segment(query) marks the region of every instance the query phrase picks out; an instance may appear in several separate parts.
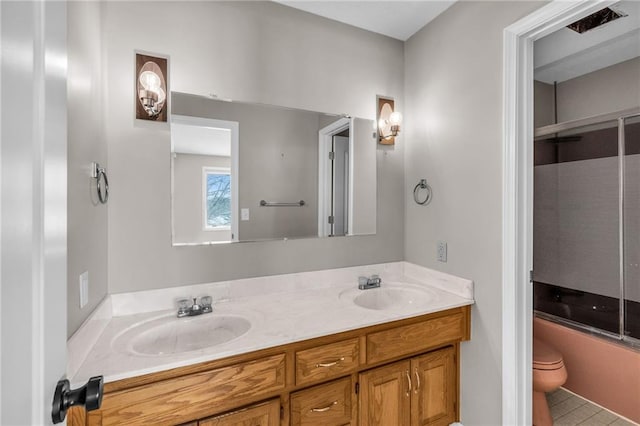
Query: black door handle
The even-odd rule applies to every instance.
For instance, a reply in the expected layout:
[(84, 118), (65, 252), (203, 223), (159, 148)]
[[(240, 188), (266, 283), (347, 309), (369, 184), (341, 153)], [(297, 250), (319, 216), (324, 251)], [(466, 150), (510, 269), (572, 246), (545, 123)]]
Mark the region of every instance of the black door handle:
[(70, 382), (66, 379), (58, 381), (54, 395), (52, 411), (52, 420), (54, 424), (61, 423), (65, 419), (67, 410), (71, 407), (77, 405), (84, 405), (86, 411), (92, 411), (100, 408), (103, 394), (103, 376), (97, 376), (89, 379), (89, 381), (82, 387), (74, 390), (70, 389)]

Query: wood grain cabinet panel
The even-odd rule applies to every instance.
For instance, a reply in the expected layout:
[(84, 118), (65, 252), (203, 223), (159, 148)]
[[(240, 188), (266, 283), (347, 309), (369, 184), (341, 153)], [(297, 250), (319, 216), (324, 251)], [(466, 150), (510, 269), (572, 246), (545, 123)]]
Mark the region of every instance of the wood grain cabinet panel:
[(278, 398), (264, 403), (255, 405), (239, 410), (198, 421), (198, 426), (280, 426), (280, 402)]
[(360, 374), (359, 415), (359, 426), (410, 426), (411, 381), (410, 376), (410, 361), (401, 361)]
[(457, 395), (455, 353), (454, 348), (450, 347), (411, 359), (411, 368), (414, 380), (414, 389), (411, 408), (412, 418), (411, 426), (446, 426), (456, 421), (456, 403)]
[(201, 418), (211, 413), (214, 409), (222, 411), (232, 409), (244, 403), (250, 403), (252, 398), (266, 393), (285, 389), (285, 354), (280, 354), (253, 361), (247, 362), (155, 383), (104, 396), (101, 410), (103, 426), (114, 425), (173, 425), (194, 419)]
[(466, 322), (463, 313), (457, 313), (451, 315), (443, 316), (412, 324), (369, 334), (367, 338), (367, 362), (372, 364), (422, 352), (440, 345), (462, 340), (465, 336)]
[(296, 364), (296, 384), (300, 385), (313, 383), (347, 374), (357, 370), (359, 363), (359, 339), (355, 338), (312, 348), (296, 352), (295, 360)]
[(313, 426), (317, 425), (330, 426), (340, 426), (346, 424), (350, 424), (352, 416), (352, 394), (353, 390), (352, 383), (350, 378), (345, 378), (321, 385), (315, 386), (309, 389), (293, 393), (291, 397), (291, 426)]

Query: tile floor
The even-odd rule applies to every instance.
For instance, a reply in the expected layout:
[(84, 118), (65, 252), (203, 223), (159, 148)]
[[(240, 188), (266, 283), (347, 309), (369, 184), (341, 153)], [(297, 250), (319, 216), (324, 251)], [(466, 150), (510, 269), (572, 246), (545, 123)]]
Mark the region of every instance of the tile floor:
[(554, 422), (554, 426), (598, 426), (602, 425), (623, 426), (631, 426), (636, 424), (625, 420), (606, 410), (588, 401), (561, 388), (553, 392), (547, 394), (547, 399)]

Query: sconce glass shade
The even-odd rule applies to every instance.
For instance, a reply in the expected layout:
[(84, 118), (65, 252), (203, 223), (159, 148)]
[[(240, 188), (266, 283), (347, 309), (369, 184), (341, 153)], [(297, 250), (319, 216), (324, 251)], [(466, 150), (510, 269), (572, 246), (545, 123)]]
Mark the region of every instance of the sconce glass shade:
[(400, 126), (402, 122), (402, 114), (399, 112), (396, 111), (392, 113), (389, 118), (389, 122), (391, 126)]
[(138, 91), (139, 99), (147, 114), (151, 117), (155, 117), (161, 113), (166, 100), (166, 92), (164, 88), (166, 85), (163, 74), (159, 66), (152, 61), (148, 61), (141, 68), (138, 78)]
[(402, 116), (400, 112), (394, 111), (391, 104), (387, 102), (382, 104), (379, 113), (378, 128), (379, 140), (382, 141), (389, 140), (397, 136), (400, 130), (400, 126), (402, 121)]

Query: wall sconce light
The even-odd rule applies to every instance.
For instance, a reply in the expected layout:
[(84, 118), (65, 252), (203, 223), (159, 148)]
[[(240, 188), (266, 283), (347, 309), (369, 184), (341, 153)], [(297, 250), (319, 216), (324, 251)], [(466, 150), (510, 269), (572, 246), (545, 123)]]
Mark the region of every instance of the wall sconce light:
[(167, 122), (167, 96), (168, 92), (167, 83), (167, 58), (149, 56), (144, 54), (136, 53), (136, 81), (135, 85), (136, 91), (136, 119)]
[(400, 131), (400, 127), (402, 120), (401, 112), (395, 111), (394, 105), (395, 106), (393, 99), (385, 98), (378, 96), (377, 100), (378, 102), (377, 115), (378, 137), (379, 143), (385, 145), (391, 145), (395, 144), (395, 138)]

